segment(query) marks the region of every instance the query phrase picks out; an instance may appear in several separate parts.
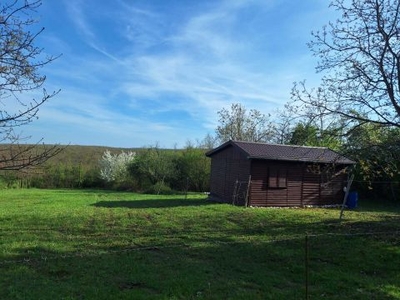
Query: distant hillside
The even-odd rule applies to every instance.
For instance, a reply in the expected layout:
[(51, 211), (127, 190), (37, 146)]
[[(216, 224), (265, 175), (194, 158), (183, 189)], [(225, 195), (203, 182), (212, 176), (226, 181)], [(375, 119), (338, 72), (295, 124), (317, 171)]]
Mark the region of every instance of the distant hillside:
[(55, 164), (75, 165), (88, 166), (93, 167), (97, 165), (104, 152), (107, 150), (114, 154), (124, 152), (136, 151), (141, 149), (135, 148), (120, 148), (100, 146), (91, 146), (71, 145), (66, 146), (61, 146), (64, 147), (63, 151), (56, 156), (48, 160), (46, 164), (57, 165)]
[[(210, 162), (204, 154), (205, 149), (157, 149), (157, 153), (147, 148), (123, 148), (96, 146), (69, 145), (64, 147), (61, 152), (36, 168), (28, 168), (20, 172), (12, 172), (0, 171), (0, 188), (21, 187), (52, 188), (108, 188), (155, 192), (159, 193), (162, 187), (164, 192), (181, 191), (189, 189), (195, 191), (208, 191)], [(114, 154), (145, 151), (142, 162), (148, 164), (139, 171), (117, 182), (105, 182), (100, 176), (100, 160), (106, 150)], [(161, 179), (154, 176), (154, 169), (166, 165), (170, 168), (166, 171), (162, 171), (169, 176), (166, 182), (166, 175)], [(0, 144), (0, 154), (2, 149), (6, 152), (11, 145)], [(54, 147), (50, 145), (40, 145), (37, 150), (43, 150), (43, 147)], [(166, 155), (160, 156), (162, 152)], [(168, 175), (173, 172), (173, 176)]]
[[(57, 165), (74, 166), (80, 166), (85, 169), (89, 169), (96, 168), (100, 159), (105, 151), (108, 150), (114, 154), (121, 153), (122, 151), (127, 152), (141, 150), (138, 148), (120, 148), (100, 146), (93, 146), (71, 145), (61, 145), (59, 146), (64, 149), (57, 155), (49, 159), (44, 165), (45, 166)], [(0, 152), (7, 156), (9, 152), (9, 149), (16, 149), (16, 147), (9, 144), (0, 144)], [(38, 145), (36, 149), (40, 152), (43, 145)], [(44, 147), (51, 147), (54, 145), (44, 145)], [(24, 147), (24, 145), (19, 145), (19, 147)], [(30, 147), (32, 145), (26, 145), (26, 147)]]

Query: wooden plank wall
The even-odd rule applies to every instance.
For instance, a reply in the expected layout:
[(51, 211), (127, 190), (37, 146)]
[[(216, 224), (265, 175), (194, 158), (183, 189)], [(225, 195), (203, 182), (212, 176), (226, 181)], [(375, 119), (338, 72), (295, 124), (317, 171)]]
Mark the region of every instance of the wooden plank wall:
[(303, 172), (302, 187), (302, 197), (301, 195), (302, 201), (301, 206), (312, 205), (317, 205), (320, 199), (321, 194), (320, 193), (320, 179), (321, 175), (316, 173), (316, 171), (311, 168), (310, 168), (305, 165), (304, 168)]
[[(214, 154), (211, 159), (211, 171), (210, 194), (225, 202), (231, 203), (236, 180), (243, 181), (248, 180), (250, 173), (250, 161), (239, 151), (233, 147), (229, 147), (223, 151)], [(240, 205), (244, 205), (244, 203), (239, 203)]]
[[(280, 162), (260, 160), (254, 160), (252, 163), (252, 170), (251, 168), (252, 177), (250, 199), (250, 205), (255, 206), (299, 206), (301, 202), (301, 190), (302, 184), (301, 180), (302, 176), (302, 167), (296, 164), (289, 164), (284, 162)], [(273, 186), (272, 182), (277, 182), (277, 184)], [(278, 175), (278, 178), (273, 178)]]
[[(343, 196), (343, 186), (346, 174), (337, 169), (332, 172), (335, 176), (324, 181), (323, 175), (316, 170), (314, 165), (308, 165), (304, 163), (254, 160), (251, 167), (251, 173), (252, 177), (250, 197), (250, 205), (255, 206), (295, 206), (340, 204)], [(286, 187), (278, 182), (284, 182), (283, 178), (280, 174), (285, 174), (286, 178)]]
[[(211, 176), (210, 189), (211, 195), (216, 197), (225, 202), (232, 203), (232, 198), (236, 180), (243, 181), (247, 181), (251, 173), (252, 178), (249, 195), (249, 205), (256, 206), (292, 206), (323, 205), (340, 204), (343, 198), (343, 185), (346, 178), (346, 174), (340, 171), (340, 167), (330, 170), (331, 174), (328, 176), (319, 171), (323, 166), (298, 162), (268, 161), (266, 160), (248, 160), (246, 156), (235, 147), (229, 147), (212, 155), (211, 162)], [(243, 206), (244, 203), (237, 203)]]

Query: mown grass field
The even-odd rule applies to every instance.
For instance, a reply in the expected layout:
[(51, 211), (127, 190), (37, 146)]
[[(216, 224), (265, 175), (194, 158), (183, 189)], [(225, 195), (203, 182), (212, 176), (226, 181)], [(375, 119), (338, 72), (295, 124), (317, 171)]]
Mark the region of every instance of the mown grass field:
[(372, 299), (400, 299), (400, 209), (397, 205), (363, 203), (360, 199), (358, 210), (346, 211), (342, 223), (338, 222), (340, 210), (316, 208), (301, 209), (247, 208), (205, 202), (205, 195), (173, 196), (160, 196), (86, 190), (1, 190), (0, 203), (0, 299), (306, 299)]

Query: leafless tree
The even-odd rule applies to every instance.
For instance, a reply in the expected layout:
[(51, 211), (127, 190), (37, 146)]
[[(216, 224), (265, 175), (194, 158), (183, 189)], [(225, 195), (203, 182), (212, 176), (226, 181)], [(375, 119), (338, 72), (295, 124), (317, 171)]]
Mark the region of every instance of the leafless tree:
[(313, 38), (309, 45), (310, 49), (319, 60), (316, 70), (323, 74), (320, 87), (311, 89), (307, 88), (305, 82), (296, 83), (292, 91), (292, 99), (301, 104), (300, 107), (306, 112), (325, 117), (333, 115), (343, 120), (348, 120), (344, 123), (350, 128), (361, 124), (370, 123), (382, 126), (400, 127), (400, 0), (333, 0), (330, 6), (342, 15), (336, 22), (331, 22), (320, 31), (312, 33)]
[(231, 105), (230, 111), (224, 108), (218, 112), (220, 125), (216, 129), (217, 140), (221, 142), (225, 142), (229, 140), (247, 141), (256, 142), (265, 142), (270, 141), (273, 134), (273, 126), (266, 115), (262, 114), (259, 110), (252, 109), (248, 111), (244, 106), (238, 103), (235, 103)]
[[(28, 144), (29, 137), (22, 136), (20, 132), (21, 127), (26, 125), (38, 118), (39, 108), (58, 92), (47, 93), (43, 86), (47, 77), (39, 73), (41, 68), (53, 61), (57, 57), (51, 56), (44, 56), (43, 49), (35, 45), (37, 37), (43, 32), (44, 27), (34, 32), (36, 21), (31, 16), (43, 3), (39, 0), (13, 0), (0, 3), (0, 144), (0, 170), (18, 170), (42, 163), (62, 150), (58, 145), (44, 146), (41, 141)], [(42, 94), (39, 99), (33, 99), (29, 97), (28, 93), (42, 89)]]

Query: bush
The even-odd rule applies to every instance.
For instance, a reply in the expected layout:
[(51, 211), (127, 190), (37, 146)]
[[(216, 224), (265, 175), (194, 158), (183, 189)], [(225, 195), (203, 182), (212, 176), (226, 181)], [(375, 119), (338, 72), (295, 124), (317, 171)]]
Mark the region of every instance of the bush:
[(157, 194), (166, 195), (170, 195), (174, 194), (174, 191), (167, 185), (163, 182), (157, 182), (157, 183), (151, 186), (147, 189), (145, 191), (146, 194)]

